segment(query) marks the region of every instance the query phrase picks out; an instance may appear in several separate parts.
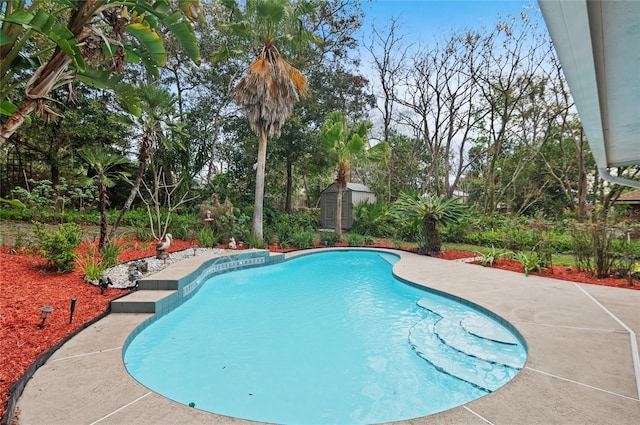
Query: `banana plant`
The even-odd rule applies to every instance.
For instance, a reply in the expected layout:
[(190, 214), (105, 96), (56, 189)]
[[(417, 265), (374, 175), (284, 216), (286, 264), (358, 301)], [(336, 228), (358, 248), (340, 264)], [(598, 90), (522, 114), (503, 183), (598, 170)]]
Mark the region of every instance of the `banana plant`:
[(28, 122), (32, 113), (57, 114), (50, 104), (56, 102), (48, 95), (57, 88), (79, 81), (101, 88), (112, 90), (130, 106), (130, 112), (135, 114), (139, 109), (134, 89), (123, 83), (120, 76), (126, 65), (134, 63), (144, 65), (151, 75), (158, 75), (158, 68), (164, 65), (167, 57), (160, 31), (164, 29), (173, 34), (189, 56), (198, 65), (200, 61), (196, 37), (191, 23), (204, 20), (204, 10), (199, 0), (177, 0), (177, 10), (166, 0), (151, 1), (77, 0), (5, 0), (0, 3), (1, 26), (0, 31), (0, 116), (6, 116), (0, 131), (0, 147), (23, 123)]

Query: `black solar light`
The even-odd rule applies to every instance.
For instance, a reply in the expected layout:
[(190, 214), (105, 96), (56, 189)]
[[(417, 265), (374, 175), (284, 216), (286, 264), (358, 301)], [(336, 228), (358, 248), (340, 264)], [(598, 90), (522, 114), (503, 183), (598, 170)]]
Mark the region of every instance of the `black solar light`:
[(71, 300), (70, 309), (69, 324), (71, 324), (72, 323), (73, 315), (75, 309), (76, 303), (76, 298), (72, 298)]
[(44, 328), (46, 318), (48, 317), (53, 310), (53, 308), (49, 306), (45, 306), (40, 308), (42, 321), (39, 327), (42, 329)]

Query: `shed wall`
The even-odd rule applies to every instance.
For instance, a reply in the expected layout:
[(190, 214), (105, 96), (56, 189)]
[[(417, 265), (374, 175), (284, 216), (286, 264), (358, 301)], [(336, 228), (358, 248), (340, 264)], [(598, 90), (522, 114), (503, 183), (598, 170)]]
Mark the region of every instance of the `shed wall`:
[[(376, 199), (375, 195), (372, 191), (353, 190), (348, 188), (343, 192), (342, 219), (342, 230), (350, 230), (353, 226), (353, 205), (363, 202), (375, 203)], [(335, 217), (337, 197), (337, 189), (334, 183), (321, 192), (320, 200), (321, 218), (320, 216), (321, 227), (329, 229), (335, 228)], [(360, 185), (355, 185), (358, 186), (365, 187)]]

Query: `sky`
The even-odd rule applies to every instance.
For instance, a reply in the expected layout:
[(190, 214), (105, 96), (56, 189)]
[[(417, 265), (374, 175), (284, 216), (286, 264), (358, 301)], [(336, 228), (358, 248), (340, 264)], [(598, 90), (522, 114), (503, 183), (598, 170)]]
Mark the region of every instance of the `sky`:
[[(505, 19), (510, 15), (518, 16), (525, 8), (529, 12), (538, 10), (537, 1), (533, 0), (373, 0), (361, 0), (364, 17), (363, 25), (356, 37), (361, 45), (358, 55), (360, 60), (359, 71), (370, 83), (375, 91), (378, 84), (372, 57), (364, 46), (371, 45), (372, 25), (380, 34), (386, 34), (391, 22), (391, 18), (396, 18), (396, 36), (402, 36), (402, 46), (411, 46), (409, 50), (429, 47), (436, 40), (441, 42), (454, 32), (469, 29), (493, 28), (498, 21), (498, 16)], [(372, 110), (370, 118), (377, 126), (380, 120), (378, 111)]]
[(466, 28), (479, 28), (483, 26), (492, 27), (497, 21), (497, 16), (518, 15), (523, 8), (532, 4), (537, 9), (537, 2), (526, 0), (504, 0), (500, 1), (488, 0), (374, 0), (370, 1), (362, 0), (362, 7), (365, 17), (362, 29), (362, 36), (366, 36), (372, 25), (382, 29), (388, 28), (392, 17), (396, 18), (399, 32), (406, 35), (410, 39), (428, 43), (440, 35), (448, 35), (454, 30), (462, 30)]

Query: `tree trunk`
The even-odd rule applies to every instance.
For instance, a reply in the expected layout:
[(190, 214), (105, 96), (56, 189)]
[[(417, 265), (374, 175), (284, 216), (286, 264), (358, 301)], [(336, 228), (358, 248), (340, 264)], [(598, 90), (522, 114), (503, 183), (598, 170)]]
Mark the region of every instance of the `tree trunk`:
[(437, 255), (441, 250), (441, 240), (436, 224), (435, 220), (429, 218), (423, 219), (423, 246), (419, 250), (419, 254), (426, 255)]
[(100, 223), (100, 237), (98, 246), (98, 250), (102, 252), (106, 242), (108, 219), (106, 211), (108, 206), (109, 202), (108, 196), (106, 190), (106, 186), (102, 182), (98, 184), (99, 198), (99, 204), (101, 220)]
[(65, 52), (57, 48), (51, 60), (45, 65), (37, 70), (40, 74), (36, 81), (33, 83), (32, 88), (25, 89), (25, 96), (18, 108), (7, 120), (2, 126), (0, 133), (0, 148), (4, 144), (23, 123), (28, 116), (37, 108), (38, 99), (47, 96), (63, 77), (67, 69), (68, 65), (72, 62)]
[(384, 162), (386, 173), (386, 201), (387, 203), (391, 203), (391, 189), (392, 171), (389, 162), (389, 160), (385, 160), (385, 164)]
[(338, 165), (337, 177), (335, 181), (338, 191), (337, 190), (336, 208), (335, 227), (335, 231), (338, 236), (340, 241), (342, 241), (342, 202), (343, 192), (347, 185), (346, 175), (347, 173), (347, 164), (344, 162), (340, 162)]
[(149, 157), (153, 142), (148, 133), (144, 133), (138, 156), (139, 161), (137, 174), (130, 193), (128, 197), (120, 211), (118, 216), (113, 225), (109, 234), (109, 241), (114, 240), (117, 230), (125, 214), (131, 206), (139, 190), (143, 178), (146, 171), (146, 162)]
[(252, 229), (251, 233), (257, 242), (263, 242), (263, 206), (264, 196), (265, 174), (266, 160), (267, 138), (267, 132), (263, 127), (260, 131), (259, 138), (258, 155), (256, 167), (256, 178), (255, 199), (253, 219)]
[(292, 178), (293, 180), (292, 173), (292, 164), (290, 160), (287, 160), (286, 165), (287, 180), (286, 183), (286, 192), (285, 209), (286, 213), (292, 213), (292, 193), (293, 185)]
[(580, 137), (577, 148), (578, 181), (578, 197), (576, 211), (576, 219), (581, 223), (584, 221), (586, 212), (586, 197), (588, 188), (588, 184), (584, 161), (584, 151), (585, 143), (583, 130), (581, 127), (580, 133)]
[(2, 126), (0, 133), (0, 148), (24, 122), (25, 118), (31, 114), (36, 109), (36, 102), (32, 100), (24, 100), (19, 106), (17, 111), (12, 114)]
[(338, 236), (339, 240), (342, 241), (342, 208), (343, 188), (341, 184), (337, 182), (337, 188), (336, 207), (335, 228), (335, 232)]
[(49, 156), (50, 166), (50, 174), (52, 186), (55, 188), (60, 182), (60, 167), (58, 159), (58, 152), (57, 150), (54, 152), (50, 152)]
[(311, 207), (311, 203), (310, 192), (308, 186), (307, 180), (306, 178), (306, 174), (303, 174), (302, 179), (303, 177), (303, 182), (305, 191), (306, 203), (306, 207)]

